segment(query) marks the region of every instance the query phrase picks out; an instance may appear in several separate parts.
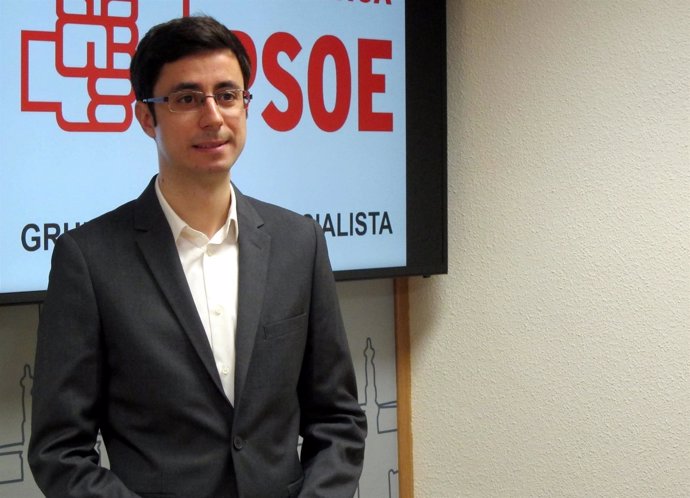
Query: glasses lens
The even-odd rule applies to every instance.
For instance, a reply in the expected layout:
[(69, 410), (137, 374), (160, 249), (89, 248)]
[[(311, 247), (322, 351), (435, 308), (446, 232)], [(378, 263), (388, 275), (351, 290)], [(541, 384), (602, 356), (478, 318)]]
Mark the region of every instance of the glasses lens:
[(251, 98), (247, 93), (240, 89), (232, 88), (228, 88), (215, 92), (213, 96), (204, 94), (203, 92), (192, 90), (185, 90), (174, 92), (169, 95), (167, 100), (169, 108), (172, 112), (184, 112), (195, 111), (201, 108), (207, 98), (213, 98), (220, 109), (227, 110), (238, 110), (246, 106)]
[(175, 92), (170, 95), (168, 99), (170, 110), (174, 112), (183, 112), (195, 110), (199, 105), (203, 98), (203, 93), (189, 90), (185, 90), (183, 91)]
[(224, 89), (214, 94), (216, 101), (220, 107), (228, 109), (236, 107), (239, 107), (242, 100), (242, 91), (238, 89)]

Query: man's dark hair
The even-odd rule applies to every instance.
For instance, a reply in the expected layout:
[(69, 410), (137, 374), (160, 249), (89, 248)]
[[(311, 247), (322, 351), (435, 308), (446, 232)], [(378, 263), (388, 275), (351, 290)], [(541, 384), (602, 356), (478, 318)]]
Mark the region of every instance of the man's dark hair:
[(230, 49), (238, 60), (244, 82), (244, 87), (246, 91), (251, 75), (251, 64), (245, 48), (237, 37), (221, 23), (209, 16), (189, 16), (175, 19), (152, 27), (140, 41), (130, 64), (130, 79), (137, 100), (153, 97), (152, 92), (164, 64), (170, 63), (187, 56), (211, 50)]

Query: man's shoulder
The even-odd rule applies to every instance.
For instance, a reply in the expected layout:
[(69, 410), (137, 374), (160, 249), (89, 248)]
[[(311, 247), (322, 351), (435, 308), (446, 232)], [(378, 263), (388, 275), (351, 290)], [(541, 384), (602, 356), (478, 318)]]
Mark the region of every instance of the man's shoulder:
[(71, 230), (69, 232), (75, 239), (97, 237), (110, 234), (111, 236), (124, 228), (131, 229), (134, 216), (134, 206), (136, 201), (132, 200), (112, 210), (102, 214)]
[(291, 222), (303, 225), (310, 225), (310, 219), (296, 212), (278, 205), (245, 195), (244, 197), (249, 203), (266, 222), (277, 220), (284, 222)]
[(318, 234), (321, 230), (320, 226), (311, 218), (275, 204), (244, 195), (246, 203), (244, 214), (242, 210), (242, 203), (238, 207), (238, 216), (246, 222), (258, 226), (277, 240), (287, 243), (305, 243), (314, 244)]
[(287, 226), (295, 229), (300, 227), (309, 230), (314, 230), (314, 220), (289, 209), (250, 196), (244, 195), (244, 198), (260, 217), (264, 224), (271, 226)]

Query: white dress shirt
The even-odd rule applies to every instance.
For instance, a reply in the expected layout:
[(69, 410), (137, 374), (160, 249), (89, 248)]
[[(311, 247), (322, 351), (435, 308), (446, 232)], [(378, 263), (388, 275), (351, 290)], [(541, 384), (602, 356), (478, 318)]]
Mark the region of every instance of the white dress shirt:
[(163, 211), (170, 226), (187, 281), (212, 351), (224, 391), (230, 402), (234, 404), (235, 352), (235, 341), (238, 301), (238, 234), (239, 230), (234, 188), (230, 185), (231, 199), (228, 217), (225, 224), (210, 239), (204, 234), (192, 228), (176, 214), (164, 197), (156, 180), (155, 190)]

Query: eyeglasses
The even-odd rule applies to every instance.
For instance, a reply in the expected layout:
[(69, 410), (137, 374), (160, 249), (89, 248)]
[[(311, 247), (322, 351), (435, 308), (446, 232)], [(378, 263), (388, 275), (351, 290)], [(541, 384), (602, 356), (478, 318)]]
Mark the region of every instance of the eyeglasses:
[(207, 95), (200, 91), (190, 90), (183, 90), (170, 93), (168, 96), (162, 97), (145, 98), (141, 100), (144, 103), (167, 103), (168, 107), (171, 112), (189, 112), (199, 110), (204, 104), (207, 98), (213, 98), (220, 109), (226, 111), (233, 111), (247, 108), (253, 96), (248, 91), (235, 88), (226, 88), (215, 92), (211, 95)]

